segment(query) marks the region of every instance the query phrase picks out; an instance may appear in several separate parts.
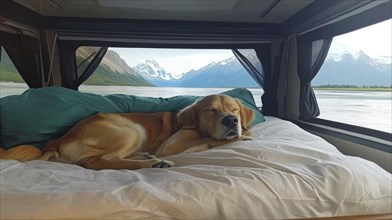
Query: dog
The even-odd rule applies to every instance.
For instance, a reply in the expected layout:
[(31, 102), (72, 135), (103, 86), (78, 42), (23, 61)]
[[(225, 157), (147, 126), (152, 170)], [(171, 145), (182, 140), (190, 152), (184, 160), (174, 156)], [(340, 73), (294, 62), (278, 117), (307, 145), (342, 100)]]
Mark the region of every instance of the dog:
[(125, 113), (113, 114), (100, 113), (82, 120), (70, 129), (66, 134), (59, 138), (48, 142), (41, 152), (38, 148), (27, 145), (23, 145), (1, 152), (1, 159), (17, 159), (24, 161), (35, 159), (46, 160), (79, 165), (89, 169), (99, 170), (104, 169), (121, 169), (160, 168), (172, 167), (175, 163), (158, 158), (181, 153), (202, 151), (236, 141), (246, 139), (249, 126), (255, 115), (253, 111), (228, 95), (218, 94), (220, 95), (208, 95), (177, 113), (171, 112), (143, 113)]

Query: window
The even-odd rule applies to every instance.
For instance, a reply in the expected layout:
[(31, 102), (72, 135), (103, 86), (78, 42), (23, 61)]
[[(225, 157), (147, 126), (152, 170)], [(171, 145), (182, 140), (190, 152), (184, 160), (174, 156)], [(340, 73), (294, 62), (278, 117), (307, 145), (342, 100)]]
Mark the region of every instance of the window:
[(28, 87), (14, 65), (10, 58), (2, 46), (1, 49), (0, 71), (0, 98), (11, 95), (15, 95), (23, 93)]
[(359, 30), (335, 37), (332, 42), (328, 55), (323, 65), (317, 75), (312, 81), (312, 86), (315, 90), (316, 95), (320, 110), (320, 118), (360, 126), (392, 133), (392, 77), (391, 73), (392, 65), (391, 51), (392, 33), (392, 19)]
[[(95, 71), (79, 88), (80, 91), (102, 94), (111, 94), (116, 93), (155, 97), (169, 97), (179, 95), (204, 95), (223, 92), (232, 88), (241, 87), (248, 88), (254, 95), (257, 106), (261, 106), (261, 96), (264, 91), (260, 87), (239, 62), (231, 50), (183, 49), (163, 49), (141, 48), (109, 48), (98, 68)], [(98, 48), (80, 47), (76, 53), (78, 66), (83, 66), (83, 60), (91, 59), (91, 56)]]

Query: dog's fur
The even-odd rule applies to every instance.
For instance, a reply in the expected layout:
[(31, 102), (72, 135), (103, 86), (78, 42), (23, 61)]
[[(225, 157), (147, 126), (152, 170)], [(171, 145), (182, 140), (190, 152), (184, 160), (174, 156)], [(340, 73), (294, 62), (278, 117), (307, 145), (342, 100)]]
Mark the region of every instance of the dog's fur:
[(178, 113), (168, 112), (148, 113), (97, 114), (81, 121), (73, 127), (63, 136), (48, 143), (43, 150), (42, 156), (35, 147), (24, 145), (2, 152), (2, 159), (18, 159), (22, 161), (37, 159), (76, 164), (91, 169), (133, 169), (153, 167), (172, 167), (174, 163), (156, 158), (179, 153), (201, 151), (245, 138), (242, 131), (246, 131), (254, 116), (253, 111), (228, 95), (208, 95)]

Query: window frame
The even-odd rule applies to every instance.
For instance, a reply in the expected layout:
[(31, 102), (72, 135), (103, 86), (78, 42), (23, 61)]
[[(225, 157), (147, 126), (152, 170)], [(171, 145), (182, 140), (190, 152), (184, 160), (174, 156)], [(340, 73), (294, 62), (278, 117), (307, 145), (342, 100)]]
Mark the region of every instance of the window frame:
[[(373, 129), (331, 120), (318, 118), (309, 118), (307, 119), (299, 118), (293, 122), (304, 129), (314, 131), (340, 139), (348, 141), (392, 154), (392, 133), (385, 132), (380, 130)], [(357, 30), (392, 18), (391, 12), (380, 6), (373, 9), (354, 16), (334, 24), (328, 25), (312, 31), (303, 34), (299, 36), (299, 39), (305, 41), (314, 41), (331, 37), (331, 38)]]

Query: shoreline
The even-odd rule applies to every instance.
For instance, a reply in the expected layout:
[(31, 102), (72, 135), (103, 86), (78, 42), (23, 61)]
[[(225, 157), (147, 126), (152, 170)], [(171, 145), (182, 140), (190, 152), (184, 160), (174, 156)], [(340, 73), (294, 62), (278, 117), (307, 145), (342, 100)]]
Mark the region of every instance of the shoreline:
[[(350, 88), (340, 87), (332, 88), (324, 87), (326, 88), (315, 87), (311, 87), (315, 90), (322, 90), (341, 91), (359, 91), (378, 92), (392, 92), (392, 88), (380, 87), (368, 88), (364, 87)], [(10, 86), (20, 88), (28, 88), (27, 84), (23, 83), (15, 82), (10, 82), (0, 81), (0, 85), (6, 86), (8, 87)], [(87, 85), (85, 84), (81, 86), (98, 86), (107, 87), (111, 85)], [(256, 89), (254, 88), (249, 88), (252, 89)], [(117, 85), (113, 85), (111, 86), (115, 86)], [(160, 88), (158, 87), (157, 87), (155, 88)], [(190, 87), (188, 88), (193, 88), (191, 87)]]

